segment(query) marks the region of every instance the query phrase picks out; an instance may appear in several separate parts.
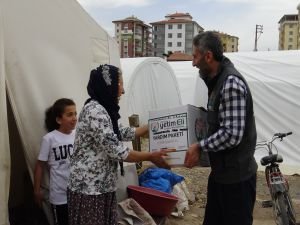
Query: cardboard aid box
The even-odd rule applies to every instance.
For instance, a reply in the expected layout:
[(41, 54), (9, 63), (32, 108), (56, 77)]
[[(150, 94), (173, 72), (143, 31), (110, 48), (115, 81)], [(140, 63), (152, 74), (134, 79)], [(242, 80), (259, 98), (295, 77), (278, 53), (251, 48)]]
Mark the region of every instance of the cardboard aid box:
[(167, 154), (170, 155), (166, 157), (166, 161), (172, 166), (182, 166), (184, 162), (186, 151), (190, 145), (204, 138), (207, 132), (206, 113), (205, 111), (195, 106), (191, 105), (184, 105), (178, 107), (149, 112), (149, 150), (152, 151), (158, 150), (164, 148), (175, 148), (177, 151)]

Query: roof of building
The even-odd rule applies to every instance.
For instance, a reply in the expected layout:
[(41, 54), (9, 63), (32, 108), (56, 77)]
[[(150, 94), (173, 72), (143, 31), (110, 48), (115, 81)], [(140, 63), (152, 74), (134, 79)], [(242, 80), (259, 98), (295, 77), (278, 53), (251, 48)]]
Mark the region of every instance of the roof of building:
[(224, 36), (232, 38), (236, 38), (239, 39), (237, 36), (231, 35), (223, 32), (217, 31), (212, 31), (218, 34), (220, 36)]
[(178, 12), (171, 14), (167, 14), (166, 17), (190, 17), (192, 20), (192, 16), (188, 13), (179, 13)]
[(285, 15), (280, 19), (278, 23), (281, 23), (287, 21), (298, 21), (298, 14), (289, 14)]
[(170, 20), (165, 20), (149, 23), (152, 24), (161, 24), (176, 23), (191, 23), (196, 21), (194, 21), (184, 19), (168, 19)]
[(192, 55), (186, 54), (187, 53), (177, 52), (173, 52), (175, 53), (171, 53), (167, 58), (167, 61), (191, 61), (192, 59)]
[(151, 25), (166, 24), (172, 24), (176, 23), (174, 24), (183, 23), (181, 24), (185, 23), (183, 24), (191, 23), (195, 23), (203, 30), (205, 29), (201, 26), (195, 21), (188, 20), (182, 19), (171, 19), (169, 20), (164, 20), (150, 23)]
[(113, 23), (124, 22), (136, 22), (142, 24), (149, 27), (152, 27), (148, 25), (144, 23), (144, 22), (133, 15), (131, 16), (130, 16), (126, 18), (125, 19), (112, 21)]
[[(164, 17), (167, 19), (163, 20), (149, 23), (152, 25), (152, 26), (158, 24), (164, 24), (181, 23), (196, 23), (203, 31), (204, 29), (204, 28), (200, 26), (197, 22), (192, 20), (192, 16), (188, 13), (179, 13), (177, 12), (173, 14), (168, 14), (168, 15)], [(185, 18), (181, 18), (184, 17), (189, 17), (189, 19)]]

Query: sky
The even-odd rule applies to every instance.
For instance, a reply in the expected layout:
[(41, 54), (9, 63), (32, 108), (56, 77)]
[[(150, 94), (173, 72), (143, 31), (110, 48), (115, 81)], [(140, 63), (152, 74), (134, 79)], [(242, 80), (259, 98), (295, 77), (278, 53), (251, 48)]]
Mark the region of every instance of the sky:
[(258, 40), (258, 51), (278, 50), (278, 39), (279, 35), (278, 28), (278, 22), (283, 15), (288, 14), (298, 14), (297, 7), (300, 3), (300, 0), (77, 0), (82, 6), (97, 22), (104, 29), (112, 36), (114, 36), (114, 25), (111, 21), (120, 20), (133, 15), (147, 24), (165, 19), (165, 16), (176, 12), (189, 13), (198, 24), (206, 30), (215, 30), (239, 37), (239, 51), (253, 51), (255, 39), (255, 31), (256, 25), (263, 25), (263, 31)]

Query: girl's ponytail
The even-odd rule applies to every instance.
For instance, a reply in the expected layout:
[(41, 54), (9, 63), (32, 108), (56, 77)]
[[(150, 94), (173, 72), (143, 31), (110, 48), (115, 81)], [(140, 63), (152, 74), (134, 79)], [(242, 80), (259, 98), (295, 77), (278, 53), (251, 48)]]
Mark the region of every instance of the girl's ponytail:
[(54, 130), (59, 128), (59, 124), (57, 124), (56, 120), (56, 116), (55, 118), (53, 111), (53, 106), (52, 106), (48, 108), (47, 109), (45, 113), (45, 127), (48, 132), (50, 132)]

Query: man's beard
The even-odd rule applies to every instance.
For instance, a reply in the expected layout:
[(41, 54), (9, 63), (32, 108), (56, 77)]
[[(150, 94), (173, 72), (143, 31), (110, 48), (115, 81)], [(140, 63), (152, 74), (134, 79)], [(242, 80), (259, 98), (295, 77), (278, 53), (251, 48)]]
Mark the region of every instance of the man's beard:
[(200, 67), (199, 72), (199, 77), (203, 79), (205, 82), (205, 83), (209, 81), (210, 78), (209, 77), (210, 71), (211, 73), (210, 69), (206, 63), (204, 59), (203, 59), (198, 63), (200, 64), (199, 69)]
[(199, 76), (201, 79), (206, 80), (208, 76), (205, 72), (204, 74), (203, 71), (199, 69)]

